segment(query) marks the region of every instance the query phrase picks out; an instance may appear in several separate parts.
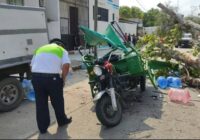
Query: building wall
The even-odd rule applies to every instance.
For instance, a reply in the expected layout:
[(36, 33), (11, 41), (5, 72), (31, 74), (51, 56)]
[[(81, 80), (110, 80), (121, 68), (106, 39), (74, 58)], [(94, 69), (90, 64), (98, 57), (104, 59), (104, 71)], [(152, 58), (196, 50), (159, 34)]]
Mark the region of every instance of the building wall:
[(144, 33), (149, 34), (157, 33), (155, 32), (158, 30), (159, 26), (154, 26), (152, 27), (144, 27), (143, 30), (144, 28)]
[(35, 7), (39, 7), (39, 0), (24, 0), (24, 5), (27, 6)]
[(89, 22), (88, 21), (89, 17), (88, 12), (88, 0), (60, 0), (60, 9), (61, 25), (61, 33), (65, 34), (67, 33), (68, 35), (69, 31), (70, 26), (69, 28), (70, 16), (70, 7), (77, 7), (78, 9), (78, 24), (80, 25), (89, 26)]
[(49, 34), (49, 38), (50, 40), (56, 38), (61, 38), (60, 27), (60, 14), (59, 7), (60, 9), (59, 0), (45, 0), (44, 6), (46, 9), (47, 23)]
[[(39, 7), (39, 0), (24, 0), (24, 6), (38, 7)], [(7, 0), (0, 0), (0, 4), (6, 4), (7, 2)]]
[(120, 21), (119, 25), (124, 33), (130, 34), (133, 35), (133, 34), (137, 35), (137, 23), (121, 23)]
[[(108, 9), (108, 22), (102, 21), (98, 21), (98, 32), (103, 33), (104, 33), (107, 26), (111, 21), (113, 21), (113, 14), (115, 14), (115, 18), (114, 20), (117, 21), (119, 20), (119, 0), (98, 0), (98, 7), (99, 7), (103, 8)], [(94, 17), (93, 19), (94, 15), (93, 9), (95, 2), (95, 0), (89, 0), (89, 15), (90, 19), (89, 21), (90, 29), (94, 30)]]

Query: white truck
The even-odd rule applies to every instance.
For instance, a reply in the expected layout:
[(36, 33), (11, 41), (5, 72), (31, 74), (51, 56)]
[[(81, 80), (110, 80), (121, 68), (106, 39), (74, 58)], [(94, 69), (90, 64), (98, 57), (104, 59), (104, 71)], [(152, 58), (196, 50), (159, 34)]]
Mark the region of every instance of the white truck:
[(183, 33), (182, 38), (181, 38), (179, 47), (182, 48), (191, 48), (192, 46), (193, 41), (192, 36), (192, 34), (190, 33)]
[(48, 26), (52, 28), (52, 24), (47, 23), (46, 12), (45, 8), (38, 8), (17, 6), (5, 5), (0, 5), (0, 111), (9, 111), (17, 107), (21, 102), (24, 98), (24, 94), (21, 82), (24, 78), (31, 79), (30, 67), (30, 63), (35, 49), (42, 45), (47, 44), (51, 38), (49, 33)]

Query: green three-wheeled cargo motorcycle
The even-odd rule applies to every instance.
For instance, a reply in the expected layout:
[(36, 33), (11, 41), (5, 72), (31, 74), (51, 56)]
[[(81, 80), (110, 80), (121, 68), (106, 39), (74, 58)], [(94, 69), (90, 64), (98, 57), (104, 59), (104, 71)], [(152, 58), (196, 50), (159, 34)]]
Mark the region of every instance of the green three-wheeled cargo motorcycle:
[[(146, 61), (142, 60), (141, 56), (137, 50), (128, 43), (125, 39), (124, 34), (119, 26), (116, 22), (112, 22), (108, 27), (105, 34), (101, 34), (91, 30), (83, 26), (79, 28), (84, 32), (84, 36), (86, 44), (90, 46), (96, 47), (100, 45), (107, 45), (111, 47), (111, 51), (109, 52), (101, 58), (96, 58), (90, 54), (83, 55), (80, 47), (79, 51), (82, 56), (83, 63), (86, 65), (87, 71), (89, 75), (89, 82), (91, 89), (93, 99), (96, 105), (96, 113), (97, 117), (102, 124), (108, 127), (113, 127), (120, 123), (122, 116), (122, 109), (126, 104), (128, 102), (135, 100), (140, 100), (142, 92), (145, 91), (146, 81), (146, 76), (150, 79), (155, 88), (157, 88), (155, 84), (155, 79), (151, 71), (150, 61)], [(140, 90), (139, 92), (135, 89), (140, 85)]]

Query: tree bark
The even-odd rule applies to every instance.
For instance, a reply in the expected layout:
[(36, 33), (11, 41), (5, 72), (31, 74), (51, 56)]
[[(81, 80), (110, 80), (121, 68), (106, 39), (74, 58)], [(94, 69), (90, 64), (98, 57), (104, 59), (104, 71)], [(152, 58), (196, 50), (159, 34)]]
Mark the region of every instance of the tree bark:
[(185, 54), (182, 53), (176, 50), (166, 49), (168, 48), (163, 47), (161, 48), (163, 53), (166, 53), (172, 57), (170, 58), (172, 58), (178, 61), (183, 63), (187, 66), (194, 67), (192, 68), (199, 69), (200, 71), (200, 59), (198, 58), (195, 60), (191, 59), (191, 57), (189, 55)]

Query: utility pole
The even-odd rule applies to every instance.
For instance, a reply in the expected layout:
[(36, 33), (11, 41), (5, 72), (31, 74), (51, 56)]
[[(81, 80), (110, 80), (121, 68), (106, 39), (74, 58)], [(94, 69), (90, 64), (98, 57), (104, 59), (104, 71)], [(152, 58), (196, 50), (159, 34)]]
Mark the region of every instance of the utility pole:
[[(97, 31), (98, 27), (98, 0), (95, 0), (94, 11), (94, 30)], [(97, 47), (94, 47), (94, 55), (97, 59), (98, 58), (97, 49)]]

